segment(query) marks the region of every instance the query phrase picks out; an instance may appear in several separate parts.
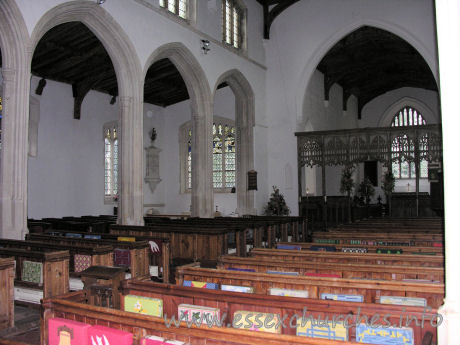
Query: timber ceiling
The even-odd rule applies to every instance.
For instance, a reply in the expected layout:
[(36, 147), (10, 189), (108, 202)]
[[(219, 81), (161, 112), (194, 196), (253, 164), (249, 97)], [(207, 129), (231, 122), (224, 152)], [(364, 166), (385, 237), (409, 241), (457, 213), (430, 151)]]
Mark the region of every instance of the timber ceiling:
[[(83, 24), (79, 22), (72, 22), (59, 25), (47, 32), (40, 41), (34, 53), (32, 64), (32, 73), (39, 77), (66, 83), (73, 85), (75, 91), (88, 88), (115, 96), (119, 95), (116, 76), (110, 57), (97, 37)], [(144, 98), (145, 102), (161, 106), (166, 106), (180, 102), (189, 98), (185, 84), (180, 74), (170, 60), (164, 59), (153, 64), (148, 70), (144, 86)]]
[(264, 38), (269, 40), (270, 32), (270, 28), (275, 18), (279, 15), (290, 6), (301, 0), (257, 0), (257, 2), (261, 4), (263, 8), (264, 26)]
[(430, 68), (423, 58), (412, 46), (402, 39), (386, 31), (370, 27), (363, 27), (346, 36), (333, 47), (329, 51), (323, 58), (317, 67), (324, 75), (325, 99), (328, 99), (329, 88), (335, 83), (339, 84), (344, 90), (344, 110), (346, 110), (346, 102), (349, 96), (353, 94), (358, 98), (358, 113), (360, 114), (363, 106), (376, 97), (392, 90), (403, 87), (413, 87), (436, 91), (438, 90), (436, 82)]

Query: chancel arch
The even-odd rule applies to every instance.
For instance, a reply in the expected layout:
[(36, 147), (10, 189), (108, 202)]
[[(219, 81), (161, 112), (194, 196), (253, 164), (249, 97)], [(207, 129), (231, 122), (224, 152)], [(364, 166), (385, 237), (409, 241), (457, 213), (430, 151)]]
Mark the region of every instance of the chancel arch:
[(213, 215), (212, 168), (212, 158), (211, 154), (212, 138), (212, 104), (211, 93), (208, 81), (202, 68), (197, 60), (184, 44), (177, 42), (173, 42), (164, 45), (156, 49), (150, 56), (145, 64), (143, 74), (145, 87), (148, 82), (150, 77), (155, 79), (155, 75), (149, 76), (149, 69), (153, 67), (161, 61), (168, 60), (172, 63), (179, 73), (186, 87), (186, 92), (190, 100), (191, 117), (193, 121), (193, 131), (195, 134), (192, 139), (192, 180), (191, 203), (191, 212), (192, 216), (210, 217)]
[[(141, 69), (139, 60), (133, 45), (119, 24), (100, 6), (93, 2), (72, 1), (54, 7), (42, 16), (36, 25), (32, 33), (31, 48), (35, 50), (39, 42), (47, 32), (59, 25), (78, 22), (84, 24), (97, 38), (103, 46), (110, 58), (116, 77), (117, 93), (110, 96), (116, 97), (119, 116), (119, 122), (121, 130), (121, 166), (120, 173), (121, 177), (120, 190), (121, 194), (118, 203), (119, 222), (124, 224), (143, 225), (142, 170), (143, 155), (142, 132), (142, 114)], [(75, 95), (79, 90), (88, 91), (81, 85), (76, 85), (73, 90)], [(97, 82), (103, 83), (104, 79)], [(90, 88), (87, 84), (86, 88)]]
[(412, 33), (406, 30), (402, 27), (386, 21), (366, 18), (362, 18), (354, 22), (350, 23), (334, 33), (324, 41), (318, 45), (311, 58), (308, 60), (303, 69), (299, 74), (300, 76), (297, 89), (297, 93), (295, 97), (296, 109), (298, 109), (298, 117), (303, 117), (305, 99), (305, 92), (314, 72), (318, 65), (327, 53), (341, 40), (348, 35), (364, 27), (369, 27), (379, 29), (387, 32), (399, 37), (413, 47), (416, 52), (424, 59), (432, 73), (437, 85), (439, 83), (438, 76), (438, 69), (437, 60), (435, 54), (430, 51), (421, 40)]

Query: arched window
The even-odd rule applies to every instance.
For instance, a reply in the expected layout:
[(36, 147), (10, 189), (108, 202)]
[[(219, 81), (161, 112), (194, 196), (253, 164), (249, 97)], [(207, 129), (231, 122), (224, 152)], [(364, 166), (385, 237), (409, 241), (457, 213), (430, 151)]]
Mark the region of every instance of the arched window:
[(184, 19), (187, 19), (188, 15), (188, 1), (186, 0), (160, 0), (160, 7), (162, 7), (166, 9), (170, 12), (175, 14), (180, 17)]
[[(214, 191), (221, 192), (230, 192), (232, 188), (236, 186), (236, 128), (233, 121), (225, 118), (215, 117), (213, 125), (213, 145), (212, 149), (213, 165), (213, 185)], [(180, 142), (182, 154), (181, 154), (182, 184), (181, 192), (187, 192), (191, 191), (192, 185), (192, 122), (190, 121), (181, 127), (181, 137)]]
[(118, 135), (118, 127), (116, 122), (112, 122), (104, 125), (104, 163), (105, 189), (104, 193), (106, 202), (114, 202), (118, 201), (118, 150), (119, 146)]
[(243, 40), (243, 35), (244, 11), (239, 5), (236, 0), (222, 0), (222, 16), (223, 38), (223, 42), (238, 49), (241, 48)]
[[(425, 125), (426, 122), (422, 115), (415, 109), (409, 106), (406, 106), (397, 113), (394, 117), (391, 126), (396, 127), (416, 126)], [(414, 142), (405, 135), (393, 139), (392, 146), (392, 158), (402, 157), (409, 155), (414, 156)], [(404, 158), (399, 161), (394, 161), (392, 164), (392, 170), (393, 174), (396, 179), (412, 179), (416, 178), (416, 174), (415, 163), (406, 161)], [(428, 178), (428, 163), (425, 159), (420, 162), (420, 178)], [(423, 151), (423, 146), (419, 148)]]

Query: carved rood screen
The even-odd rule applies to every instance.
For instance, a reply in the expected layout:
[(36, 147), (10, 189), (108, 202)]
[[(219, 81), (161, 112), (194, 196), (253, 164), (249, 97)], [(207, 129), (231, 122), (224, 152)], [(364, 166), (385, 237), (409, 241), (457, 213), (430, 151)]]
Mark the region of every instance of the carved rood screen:
[[(430, 162), (442, 162), (442, 137), (440, 125), (423, 125), (415, 127), (387, 127), (326, 131), (302, 132), (294, 133), (297, 137), (298, 162), (299, 167), (306, 166), (346, 165), (371, 160), (379, 161), (390, 168), (392, 162), (412, 162), (417, 163), (423, 160)], [(394, 145), (398, 146), (396, 155)]]

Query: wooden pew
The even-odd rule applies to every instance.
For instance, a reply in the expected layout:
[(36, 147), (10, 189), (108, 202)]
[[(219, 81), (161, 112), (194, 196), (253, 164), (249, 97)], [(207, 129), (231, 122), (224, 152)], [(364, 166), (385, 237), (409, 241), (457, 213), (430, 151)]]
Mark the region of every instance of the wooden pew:
[(0, 330), (14, 326), (14, 278), (15, 274), (14, 269), (15, 261), (13, 257), (8, 258), (0, 258), (0, 282), (2, 282), (0, 285)]
[[(335, 247), (337, 252), (342, 252), (342, 248), (363, 248), (367, 249), (369, 253), (376, 253), (377, 249), (386, 249), (388, 250), (401, 249), (403, 253), (408, 254), (413, 254), (422, 253), (437, 255), (442, 255), (444, 251), (444, 247), (433, 247), (407, 246), (397, 245), (396, 243), (393, 245), (379, 245), (357, 244), (323, 244), (311, 242), (278, 242), (276, 247), (285, 245), (294, 246), (300, 246), (302, 250), (310, 250), (311, 247)], [(319, 250), (312, 249), (312, 251), (317, 251)]]
[(105, 245), (105, 246), (84, 247), (76, 245), (70, 245), (50, 243), (50, 241), (37, 241), (25, 240), (27, 241), (16, 240), (0, 239), (0, 247), (7, 248), (17, 248), (28, 249), (38, 251), (50, 252), (55, 251), (69, 251), (70, 255), (69, 268), (70, 276), (79, 276), (79, 272), (75, 272), (75, 255), (84, 255), (90, 257), (92, 267), (94, 265), (113, 266), (113, 250), (112, 246)]
[(358, 279), (329, 278), (323, 277), (288, 276), (279, 274), (273, 274), (246, 272), (217, 269), (201, 268), (197, 262), (192, 264), (186, 265), (177, 268), (176, 273), (176, 285), (183, 285), (184, 280), (199, 281), (222, 284), (246, 286), (252, 286), (256, 293), (267, 294), (270, 288), (283, 288), (288, 289), (307, 290), (310, 298), (320, 298), (321, 293), (350, 294), (358, 294), (364, 296), (364, 302), (369, 303), (378, 303), (380, 296), (392, 296), (415, 297), (426, 298), (428, 305), (434, 308), (438, 308), (443, 303), (444, 293), (444, 284), (412, 282), (406, 281), (393, 281)]
[[(149, 264), (149, 245), (146, 241), (130, 242), (107, 240), (87, 239), (81, 238), (61, 237), (44, 234), (28, 234), (25, 239), (37, 241), (47, 241), (51, 243), (89, 247), (91, 248), (100, 245), (111, 245), (114, 250), (119, 249), (128, 250), (130, 257), (129, 265), (128, 267), (132, 278), (143, 279), (150, 279)], [(117, 264), (114, 257), (114, 264)]]
[[(170, 266), (172, 261), (170, 248), (169, 239), (162, 239), (154, 237), (144, 236), (128, 236), (133, 238), (137, 241), (145, 241), (149, 243), (150, 247), (149, 264), (152, 266), (159, 266), (159, 273), (162, 272), (162, 277), (165, 282), (169, 281), (170, 277)], [(117, 241), (121, 236), (107, 233), (89, 233), (59, 229), (53, 229), (46, 232), (45, 235), (49, 235), (64, 236), (68, 233), (79, 234), (83, 238), (88, 238), (85, 236), (97, 236), (101, 238), (97, 242), (99, 246), (102, 241), (108, 240), (111, 241)], [(158, 243), (159, 247), (157, 251), (153, 243)], [(100, 265), (109, 265), (100, 263)]]
[[(298, 298), (279, 296), (271, 296), (195, 288), (161, 284), (150, 282), (141, 282), (134, 280), (127, 280), (122, 283), (121, 291), (122, 295), (132, 295), (163, 299), (163, 313), (169, 316), (174, 315), (177, 319), (178, 315), (177, 306), (182, 303), (220, 308), (221, 316), (224, 312), (230, 318), (236, 310), (260, 311), (268, 313), (278, 314), (282, 317), (287, 316), (285, 324), (288, 326), (290, 318), (295, 314), (302, 316), (306, 307), (308, 315), (312, 315), (316, 320), (320, 314), (322, 321), (327, 316), (331, 321), (334, 316), (351, 314), (352, 316), (349, 324), (356, 324), (359, 315), (366, 315), (369, 321), (373, 315), (390, 315), (391, 324), (398, 324), (401, 317), (405, 320), (406, 315), (413, 316), (417, 321), (418, 326), (413, 322), (411, 326), (414, 331), (414, 344), (420, 344), (427, 333), (436, 334), (436, 328), (430, 325), (430, 320), (436, 314), (436, 310), (430, 310), (420, 307), (406, 306), (403, 312), (401, 306), (337, 301), (331, 300), (322, 300), (307, 298)], [(282, 330), (282, 334), (295, 335), (297, 331), (293, 328), (287, 327)], [(349, 339), (355, 340), (355, 327), (351, 327), (349, 331)], [(425, 309), (425, 318), (421, 321)]]
[[(357, 232), (338, 233), (326, 232), (322, 232), (320, 233), (313, 233), (312, 238), (312, 242), (319, 243), (326, 243), (349, 244), (353, 241), (359, 240), (362, 241), (372, 241), (374, 242), (378, 241), (399, 242), (408, 242), (416, 246), (433, 246), (433, 243), (443, 243), (443, 235), (439, 234), (407, 233), (377, 233), (369, 234)], [(323, 241), (328, 240), (330, 241)]]
[[(268, 247), (272, 247), (276, 240), (277, 233), (280, 233), (280, 229), (283, 223), (277, 220), (257, 220), (242, 218), (227, 217), (229, 218), (220, 217), (218, 218), (192, 218), (184, 220), (146, 219), (146, 226), (153, 227), (165, 227), (163, 226), (198, 229), (234, 229), (231, 233), (236, 236), (236, 242), (240, 241), (242, 245), (250, 241), (250, 237), (252, 234), (252, 242), (255, 247), (262, 247), (262, 242), (265, 241)], [(243, 256), (245, 253), (245, 247), (243, 247), (242, 253), (237, 255)], [(238, 242), (237, 244), (237, 251), (240, 250)], [(245, 238), (239, 238), (238, 236), (242, 237), (244, 233)]]
[(410, 254), (388, 254), (366, 253), (353, 253), (331, 252), (313, 251), (293, 250), (271, 249), (255, 248), (250, 251), (250, 256), (262, 258), (267, 258), (296, 261), (324, 262), (335, 263), (378, 264), (385, 265), (431, 267), (444, 267), (444, 255), (437, 255), (433, 256)]
[(256, 272), (263, 273), (270, 271), (297, 272), (302, 276), (308, 273), (333, 274), (348, 279), (357, 278), (370, 279), (393, 280), (415, 279), (439, 282), (444, 283), (444, 268), (440, 267), (426, 267), (398, 266), (362, 264), (329, 263), (317, 262), (282, 260), (276, 260), (268, 258), (251, 257), (243, 258), (227, 255), (219, 258), (218, 269), (224, 269), (233, 268), (252, 269)]
[[(31, 301), (36, 303), (38, 302), (36, 296), (40, 296), (40, 298), (48, 298), (54, 296), (61, 295), (69, 291), (69, 251), (45, 252), (40, 252), (23, 249), (4, 248), (0, 248), (0, 257), (14, 257), (16, 264), (15, 290), (18, 291), (17, 288), (24, 288), (31, 292), (36, 291), (36, 295), (31, 296)], [(42, 283), (35, 283), (23, 280), (22, 272), (25, 261), (39, 262), (42, 263)], [(19, 297), (15, 294), (16, 299)]]
[(50, 225), (45, 230), (52, 229), (62, 229), (78, 231), (93, 232), (100, 232), (107, 233), (110, 224), (116, 224), (116, 218), (112, 218), (107, 216), (84, 216), (82, 217), (73, 217), (51, 218), (44, 218), (40, 221), (30, 220), (28, 222), (28, 228), (31, 233), (40, 233), (40, 227), (36, 227), (41, 223)]
[(161, 238), (169, 239), (171, 248), (171, 256), (173, 260), (177, 258), (194, 261), (201, 260), (212, 260), (217, 261), (219, 256), (228, 253), (228, 237), (230, 233), (237, 231), (236, 241), (237, 247), (237, 255), (246, 256), (246, 239), (244, 229), (229, 229), (225, 228), (201, 229), (188, 226), (184, 227), (160, 226), (161, 227), (145, 226), (112, 225), (109, 233), (121, 236), (137, 236)]
[(237, 345), (242, 344), (267, 345), (283, 345), (287, 344), (294, 345), (350, 345), (358, 343), (348, 341), (339, 341), (319, 339), (289, 335), (283, 335), (237, 329), (229, 327), (214, 327), (210, 328), (206, 326), (199, 328), (192, 324), (191, 329), (183, 323), (178, 327), (167, 327), (163, 318), (137, 314), (108, 308), (89, 305), (85, 303), (86, 298), (84, 292), (80, 291), (55, 298), (44, 300), (42, 304), (43, 311), (41, 319), (41, 345), (48, 345), (48, 319), (56, 317), (65, 318), (82, 322), (93, 325), (102, 325), (134, 333), (134, 345), (138, 345), (141, 337), (147, 335), (154, 335), (186, 342), (192, 344), (204, 344)]
[(276, 241), (281, 239), (288, 240), (288, 234), (290, 233), (294, 241), (300, 240), (301, 237), (306, 239), (306, 223), (302, 217), (274, 216), (246, 216), (242, 218), (230, 217), (204, 218), (190, 218), (186, 220), (174, 220), (162, 218), (155, 218), (145, 217), (145, 222), (147, 226), (157, 226), (166, 225), (183, 226), (208, 227), (244, 227), (252, 236), (254, 247), (262, 247), (264, 240), (267, 247), (272, 247)]

